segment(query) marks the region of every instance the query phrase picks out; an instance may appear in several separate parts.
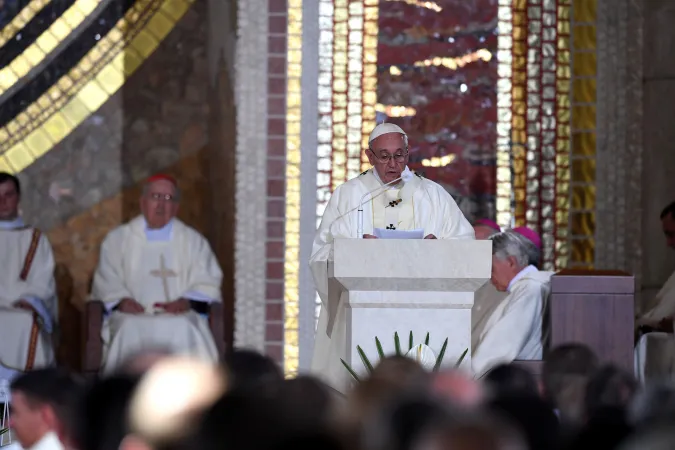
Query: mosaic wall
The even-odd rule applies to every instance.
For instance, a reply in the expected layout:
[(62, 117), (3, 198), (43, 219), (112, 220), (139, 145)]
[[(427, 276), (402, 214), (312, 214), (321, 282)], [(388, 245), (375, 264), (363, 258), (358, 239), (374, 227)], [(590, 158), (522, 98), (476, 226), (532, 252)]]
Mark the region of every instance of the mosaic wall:
[(379, 10), (379, 29), (377, 63), (377, 122), (387, 121), (398, 124), (408, 133), (410, 141), (410, 168), (443, 185), (453, 196), (468, 219), (494, 217), (496, 185), (495, 171), (496, 155), (495, 147), (496, 137), (498, 62), (493, 56), (497, 49), (497, 3), (489, 0), (430, 2), (381, 2)]
[[(317, 148), (302, 146), (303, 152), (296, 151), (306, 118), (303, 114), (298, 135), (296, 110), (306, 103), (297, 81), (304, 75), (302, 50), (291, 44), (291, 35), (308, 26), (308, 18), (302, 16), (299, 2), (289, 2), (287, 90), (287, 133), (294, 136), (287, 143), (287, 180), (292, 196), (285, 198), (291, 226), (286, 228), (285, 295), (286, 300), (284, 359), (289, 374), (298, 367), (298, 311), (317, 298), (299, 294), (296, 244), (312, 247), (310, 237), (302, 241), (294, 220), (298, 217), (296, 183), (315, 182), (308, 177), (316, 175), (316, 222), (320, 220), (333, 189), (367, 167), (362, 150), (367, 147), (367, 137), (375, 124), (387, 120), (403, 126), (411, 140), (411, 168), (442, 184), (453, 195), (468, 218), (493, 217), (504, 227), (527, 225), (543, 235), (543, 268), (556, 269), (568, 266), (570, 200), (576, 218), (580, 198), (587, 199), (589, 192), (575, 175), (589, 172), (571, 155), (574, 112), (588, 114), (589, 109), (575, 111), (570, 98), (572, 86), (571, 0), (399, 0), (319, 0), (316, 35), (304, 34), (305, 45), (318, 40)], [(297, 171), (305, 159), (316, 160), (315, 170), (309, 175)], [(594, 231), (587, 226), (581, 235), (573, 234), (587, 245)]]
[(498, 164), (497, 175), (498, 190), (497, 217), (500, 225), (527, 226), (539, 232), (542, 237), (542, 264), (544, 269), (552, 270), (566, 267), (568, 258), (568, 234), (570, 154), (570, 81), (571, 77), (570, 26), (570, 0), (499, 0), (499, 38), (500, 82), (498, 98), (499, 109), (497, 151)]
[[(468, 218), (495, 217), (505, 227), (527, 225), (542, 234), (544, 265), (547, 269), (566, 267), (568, 258), (568, 224), (570, 193), (571, 104), (569, 95), (571, 87), (570, 0), (429, 1), (369, 1), (322, 0), (320, 13), (319, 137), (317, 175), (318, 192), (317, 219), (321, 216), (333, 189), (365, 168), (362, 151), (367, 145), (366, 136), (375, 123), (387, 120), (401, 125), (411, 136), (411, 168), (442, 184), (453, 195)], [(588, 215), (573, 215), (586, 225)], [(586, 226), (585, 245), (593, 230)]]
[(593, 268), (595, 259), (596, 199), (596, 110), (597, 96), (596, 92), (597, 66), (596, 35), (597, 0), (573, 0), (571, 24), (572, 80), (571, 96), (572, 118), (571, 128), (572, 134), (570, 169), (570, 213), (569, 222), (570, 244), (569, 267)]
[(20, 172), (49, 151), (109, 99), (122, 86), (124, 82), (157, 47), (190, 6), (191, 0), (158, 0), (118, 1), (78, 0), (74, 2), (32, 0), (21, 9), (11, 8), (16, 15), (4, 18), (6, 25), (1, 29), (0, 88), (0, 170)]

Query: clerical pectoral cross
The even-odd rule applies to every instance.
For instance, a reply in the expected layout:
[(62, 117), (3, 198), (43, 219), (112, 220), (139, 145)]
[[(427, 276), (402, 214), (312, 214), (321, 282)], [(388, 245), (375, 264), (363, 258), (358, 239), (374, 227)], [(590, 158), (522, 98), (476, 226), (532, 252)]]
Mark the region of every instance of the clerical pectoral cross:
[(172, 302), (169, 294), (168, 278), (176, 277), (177, 275), (174, 271), (166, 267), (164, 255), (162, 254), (160, 257), (160, 269), (151, 271), (149, 275), (161, 278), (163, 286), (166, 302)]

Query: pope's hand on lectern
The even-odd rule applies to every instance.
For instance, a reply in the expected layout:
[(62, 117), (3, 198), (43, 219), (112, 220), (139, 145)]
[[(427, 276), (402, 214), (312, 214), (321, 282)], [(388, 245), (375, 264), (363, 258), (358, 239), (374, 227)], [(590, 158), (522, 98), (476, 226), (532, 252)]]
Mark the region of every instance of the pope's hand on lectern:
[(431, 234), (428, 235), (423, 238), (426, 239), (437, 239), (437, 237), (435, 235)]
[(370, 234), (364, 234), (363, 237), (365, 239), (378, 239), (378, 237)]

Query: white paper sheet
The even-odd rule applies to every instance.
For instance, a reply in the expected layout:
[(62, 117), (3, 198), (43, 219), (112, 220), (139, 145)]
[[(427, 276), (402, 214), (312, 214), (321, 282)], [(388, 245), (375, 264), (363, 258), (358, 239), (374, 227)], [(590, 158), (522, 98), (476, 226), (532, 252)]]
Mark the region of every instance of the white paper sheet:
[(424, 229), (406, 230), (394, 230), (375, 228), (373, 232), (375, 237), (382, 239), (424, 239)]

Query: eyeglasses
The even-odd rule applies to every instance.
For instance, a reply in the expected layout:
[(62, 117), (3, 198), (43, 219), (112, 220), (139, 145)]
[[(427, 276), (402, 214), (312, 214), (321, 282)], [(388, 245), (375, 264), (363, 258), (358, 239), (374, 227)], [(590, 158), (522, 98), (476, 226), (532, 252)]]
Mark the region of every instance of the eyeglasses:
[(151, 193), (147, 196), (151, 199), (157, 201), (161, 201), (172, 202), (176, 201), (176, 198), (171, 194)]
[(382, 163), (388, 163), (393, 158), (395, 162), (400, 163), (404, 162), (406, 157), (408, 156), (408, 152), (402, 153), (397, 153), (393, 155), (386, 152), (382, 152), (379, 156), (371, 149), (369, 149), (375, 158)]

